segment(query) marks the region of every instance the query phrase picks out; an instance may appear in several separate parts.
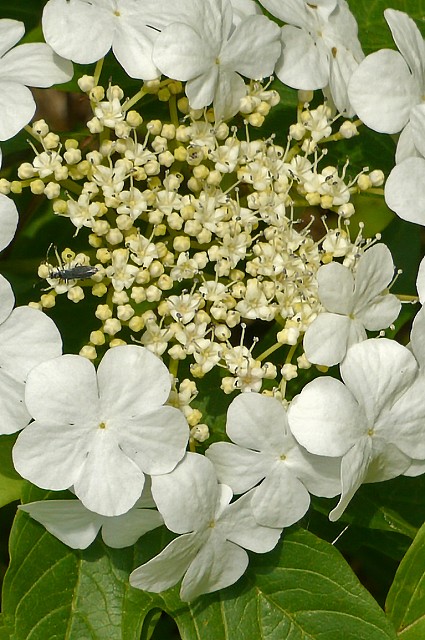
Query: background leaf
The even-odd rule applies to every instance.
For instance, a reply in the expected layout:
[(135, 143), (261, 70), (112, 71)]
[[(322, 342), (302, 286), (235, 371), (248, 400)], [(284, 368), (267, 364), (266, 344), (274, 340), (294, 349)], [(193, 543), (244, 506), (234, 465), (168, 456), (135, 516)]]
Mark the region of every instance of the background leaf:
[(404, 640), (422, 640), (425, 636), (425, 523), (418, 532), (411, 546), (407, 552), (399, 567), (387, 598), (386, 607), (388, 614), (398, 632), (398, 636)]

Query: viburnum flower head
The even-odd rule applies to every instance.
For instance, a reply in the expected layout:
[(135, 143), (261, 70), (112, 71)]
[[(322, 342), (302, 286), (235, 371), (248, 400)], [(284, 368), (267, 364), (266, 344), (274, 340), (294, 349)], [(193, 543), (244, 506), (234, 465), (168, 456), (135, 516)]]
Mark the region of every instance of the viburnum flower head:
[(142, 495), (130, 510), (124, 514), (110, 517), (100, 515), (89, 510), (78, 500), (46, 500), (23, 504), (18, 507), (44, 526), (49, 532), (69, 547), (76, 549), (85, 549), (94, 541), (100, 529), (102, 538), (106, 545), (113, 548), (122, 548), (133, 545), (144, 534), (162, 525), (163, 521), (162, 517), (154, 507), (149, 485), (146, 481)]
[[(350, 101), (357, 114), (367, 126), (379, 132), (392, 133), (401, 132), (397, 146), (396, 161), (400, 162), (406, 158), (420, 154), (425, 155), (425, 137), (421, 127), (417, 130), (425, 114), (425, 106), (423, 102), (423, 96), (425, 92), (425, 43), (419, 30), (414, 22), (406, 13), (391, 9), (385, 9), (384, 14), (399, 52), (385, 48), (367, 56), (352, 76), (348, 90)], [(414, 120), (416, 115), (416, 125)]]
[(282, 54), (276, 65), (276, 74), (282, 82), (297, 89), (308, 90), (323, 89), (326, 96), (330, 96), (338, 111), (349, 116), (354, 115), (347, 93), (347, 86), (351, 76), (364, 56), (357, 35), (357, 23), (345, 0), (320, 0), (313, 2), (306, 0), (260, 0), (262, 5), (272, 14), (288, 24), (282, 27)]
[(185, 453), (189, 430), (182, 412), (172, 406), (163, 406), (169, 396), (171, 385), (169, 372), (160, 359), (143, 347), (123, 344), (107, 351), (96, 372), (93, 364), (82, 356), (66, 355), (46, 362), (32, 370), (27, 380), (25, 402), (34, 421), (18, 439), (13, 450), (14, 464), (21, 476), (44, 489), (61, 490), (73, 486), (76, 495), (88, 509), (105, 516), (119, 515), (129, 510), (142, 493), (146, 474), (166, 473), (172, 470)]
[[(410, 454), (413, 443), (424, 452), (425, 430), (423, 420), (421, 429), (410, 430), (403, 427), (405, 421), (409, 422), (410, 408), (404, 404), (405, 412), (394, 412), (393, 405), (409, 390), (418, 373), (417, 361), (409, 350), (394, 341), (384, 338), (375, 338), (354, 345), (349, 349), (340, 369), (343, 382), (331, 377), (320, 377), (307, 384), (298, 396), (292, 401), (288, 413), (289, 426), (297, 441), (309, 451), (317, 455), (341, 457), (341, 479), (342, 491), (339, 503), (330, 513), (329, 518), (334, 521), (339, 518), (362, 483), (379, 482), (401, 475), (410, 467)], [(423, 406), (424, 398), (422, 393), (421, 401)]]
[(163, 21), (160, 8), (156, 0), (75, 0), (49, 0), (44, 7), (42, 19), (43, 33), (47, 43), (60, 55), (81, 64), (93, 63), (104, 57), (111, 48), (116, 58), (130, 77), (151, 80), (161, 75), (151, 58), (153, 41)]
[(228, 435), (234, 444), (225, 442), (214, 443), (206, 451), (207, 457), (213, 462), (219, 481), (229, 485), (235, 493), (243, 493), (256, 486), (252, 494), (251, 504), (255, 519), (262, 525), (274, 527), (287, 527), (298, 521), (308, 510), (310, 503), (310, 492), (315, 495), (332, 497), (340, 493), (340, 469), (339, 460), (312, 455), (299, 445), (289, 430), (286, 411), (281, 402), (275, 398), (253, 393), (242, 393), (234, 399), (228, 408), (226, 430)]
[(377, 244), (368, 249), (359, 259), (354, 273), (348, 268), (337, 262), (332, 262), (319, 268), (317, 272), (318, 294), (325, 311), (319, 314), (307, 329), (304, 338), (304, 347), (307, 358), (312, 363), (329, 366), (341, 362), (350, 346), (367, 338), (366, 330), (377, 331), (388, 327), (397, 317), (400, 311), (401, 304), (394, 294), (389, 294), (386, 290), (394, 275), (394, 267), (390, 250), (383, 244)]
[(16, 43), (22, 38), (25, 32), (24, 24), (19, 21), (7, 19), (0, 19), (0, 140), (6, 140), (12, 137), (22, 129), (31, 119), (37, 107), (29, 87), (47, 87), (71, 80), (73, 73), (72, 63), (61, 58), (46, 43), (27, 43), (15, 47)]
[(272, 73), (276, 61), (280, 54), (279, 27), (263, 15), (251, 15), (241, 20), (234, 27), (232, 5), (228, 0), (186, 0), (178, 5), (183, 12), (182, 18), (163, 29), (155, 41), (152, 59), (164, 75), (186, 82), (186, 93), (191, 107), (195, 109), (206, 107), (213, 103), (216, 121), (229, 118), (238, 111), (241, 98), (246, 94), (245, 84), (240, 74), (252, 79), (259, 79)]
[(31, 369), (46, 360), (59, 356), (62, 351), (62, 342), (58, 329), (52, 320), (39, 310), (24, 306), (13, 309), (14, 303), (14, 294), (8, 281), (0, 274), (0, 434), (11, 434), (25, 427), (31, 419), (24, 402), (25, 382)]
[(272, 550), (279, 540), (281, 529), (265, 527), (258, 524), (254, 518), (250, 505), (251, 497), (249, 493), (230, 504), (233, 495), (230, 487), (218, 483), (213, 464), (203, 455), (188, 453), (172, 472), (152, 478), (152, 495), (168, 529), (180, 535), (175, 539), (158, 555), (132, 572), (129, 583), (137, 588), (158, 593), (172, 587), (183, 577), (180, 593), (181, 600), (190, 601), (202, 594), (222, 589), (234, 583), (242, 576), (248, 565), (248, 555), (245, 548), (260, 554)]

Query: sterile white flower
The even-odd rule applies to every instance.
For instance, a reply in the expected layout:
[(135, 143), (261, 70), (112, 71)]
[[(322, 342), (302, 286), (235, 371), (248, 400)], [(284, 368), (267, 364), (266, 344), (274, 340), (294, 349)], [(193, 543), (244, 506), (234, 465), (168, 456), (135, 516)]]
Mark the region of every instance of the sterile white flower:
[(183, 577), (180, 593), (182, 601), (190, 601), (202, 594), (212, 592), (229, 586), (240, 578), (248, 566), (248, 556), (245, 549), (260, 553), (270, 551), (277, 543), (282, 529), (262, 527), (254, 519), (250, 505), (251, 495), (247, 494), (231, 504), (232, 494), (230, 487), (218, 484), (213, 465), (206, 457), (188, 452), (185, 457), (170, 474), (152, 477), (152, 494), (168, 529), (181, 535), (175, 539), (158, 555), (132, 572), (130, 576), (130, 585), (147, 591), (160, 592), (172, 587)]
[(15, 20), (0, 19), (0, 140), (5, 140), (11, 138), (23, 128), (30, 120), (34, 114), (36, 106), (33, 96), (27, 86), (38, 87), (49, 87), (54, 84), (66, 82), (72, 78), (73, 68), (70, 62), (61, 58), (46, 43), (27, 43), (15, 47), (16, 43), (23, 37), (25, 30), (24, 23)]
[(24, 403), (25, 381), (31, 369), (46, 360), (59, 356), (62, 351), (62, 344), (60, 334), (54, 322), (39, 310), (24, 306), (13, 309), (14, 303), (14, 294), (8, 281), (0, 274), (0, 434), (11, 434), (21, 429), (27, 425), (31, 417)]
[(304, 350), (309, 361), (316, 364), (331, 366), (342, 361), (349, 346), (367, 338), (366, 330), (377, 331), (388, 327), (398, 316), (401, 304), (394, 294), (389, 294), (386, 290), (394, 275), (394, 267), (390, 251), (384, 244), (377, 244), (368, 249), (359, 259), (354, 275), (350, 269), (337, 262), (332, 262), (319, 268), (317, 274), (319, 298), (325, 309), (308, 327), (304, 337)]
[[(0, 194), (0, 251), (1, 251), (10, 244), (15, 234), (18, 222), (18, 212), (13, 200), (2, 194)], [(1, 153), (0, 155), (0, 166), (1, 164)]]
[(262, 5), (271, 13), (288, 24), (282, 27), (282, 39), (283, 45), (282, 54), (276, 66), (276, 74), (282, 82), (292, 87), (305, 90), (324, 89), (325, 95), (330, 96), (338, 111), (349, 116), (354, 115), (347, 93), (347, 86), (351, 76), (364, 56), (357, 35), (357, 24), (345, 0), (321, 0), (313, 3), (305, 0), (260, 0)]
[(309, 492), (315, 495), (332, 497), (341, 492), (339, 460), (312, 455), (299, 445), (289, 430), (286, 411), (280, 401), (272, 397), (268, 397), (255, 393), (244, 393), (235, 398), (228, 408), (226, 429), (228, 436), (235, 444), (220, 442), (212, 444), (206, 451), (206, 455), (214, 464), (219, 481), (229, 485), (235, 493), (243, 493), (258, 485), (252, 494), (251, 504), (255, 519), (262, 525), (274, 527), (287, 527), (298, 521), (308, 510), (310, 503)]
[(141, 496), (146, 474), (166, 473), (172, 470), (185, 453), (189, 430), (183, 414), (176, 408), (162, 405), (167, 401), (171, 385), (169, 373), (162, 361), (145, 348), (134, 345), (124, 345), (108, 350), (96, 371), (92, 363), (82, 356), (66, 355), (46, 362), (31, 371), (26, 384), (25, 402), (34, 422), (18, 438), (13, 450), (14, 466), (24, 478), (45, 489), (60, 490), (73, 486), (76, 495), (88, 509), (105, 516), (119, 515), (129, 510)]
[(420, 122), (425, 114), (423, 100), (425, 89), (425, 44), (420, 32), (413, 20), (404, 12), (386, 8), (384, 15), (399, 51), (384, 49), (373, 53), (366, 57), (352, 76), (348, 90), (350, 101), (355, 111), (367, 126), (379, 132), (394, 133), (402, 131), (397, 146), (396, 161), (399, 162), (411, 156), (417, 155), (417, 150), (425, 156), (425, 136), (417, 135), (412, 126), (412, 117), (416, 115)]
[(92, 63), (102, 58), (111, 48), (116, 58), (130, 77), (148, 80), (156, 78), (160, 75), (151, 58), (153, 42), (158, 33), (158, 28), (162, 24), (161, 13), (156, 0), (93, 0), (89, 2), (85, 0), (49, 0), (44, 9), (42, 19), (43, 32), (47, 43), (60, 55), (82, 64)]
[(163, 524), (162, 516), (151, 507), (155, 507), (147, 482), (142, 496), (129, 511), (122, 515), (109, 517), (100, 515), (89, 510), (78, 500), (46, 500), (19, 505), (19, 509), (27, 513), (34, 519), (45, 527), (48, 531), (62, 542), (72, 548), (79, 549), (85, 549), (94, 541), (100, 529), (103, 541), (111, 548), (122, 548), (133, 545), (141, 536)]
[(422, 305), (425, 303), (425, 256), (421, 262), (419, 266), (417, 277), (416, 284), (419, 300)]
[(216, 121), (230, 117), (238, 111), (241, 98), (246, 94), (245, 84), (240, 74), (253, 79), (258, 79), (271, 74), (281, 50), (278, 26), (263, 15), (251, 15), (241, 20), (234, 27), (231, 3), (226, 0), (206, 0), (202, 2), (195, 0), (186, 0), (182, 5), (184, 12), (183, 18), (163, 29), (155, 41), (153, 53), (153, 60), (163, 74), (178, 80), (187, 81), (186, 93), (192, 108), (196, 109), (205, 107), (213, 103)]
[(414, 444), (425, 450), (425, 429), (423, 421), (421, 428), (411, 429), (405, 424), (412, 412), (404, 403), (405, 412), (392, 415), (394, 405), (409, 389), (417, 376), (418, 368), (414, 357), (408, 349), (389, 339), (379, 338), (364, 341), (351, 347), (340, 367), (341, 376), (345, 384), (331, 377), (321, 377), (310, 382), (292, 402), (288, 412), (289, 426), (296, 439), (309, 451), (318, 455), (341, 457), (341, 479), (342, 491), (340, 501), (328, 517), (332, 520), (338, 519), (361, 484), (367, 482), (379, 482), (401, 475), (408, 469), (411, 462), (408, 452)]

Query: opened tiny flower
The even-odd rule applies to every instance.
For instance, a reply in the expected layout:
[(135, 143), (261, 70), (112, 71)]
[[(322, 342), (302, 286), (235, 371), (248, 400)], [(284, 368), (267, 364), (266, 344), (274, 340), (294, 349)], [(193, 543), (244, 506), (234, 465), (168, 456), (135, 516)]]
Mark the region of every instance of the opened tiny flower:
[(207, 457), (213, 462), (220, 481), (230, 486), (235, 493), (242, 493), (258, 485), (253, 494), (251, 505), (255, 518), (261, 524), (274, 527), (287, 527), (298, 521), (306, 512), (310, 504), (309, 491), (315, 495), (332, 497), (340, 493), (339, 460), (312, 455), (300, 446), (290, 432), (285, 408), (276, 398), (268, 397), (255, 393), (244, 393), (235, 398), (228, 409), (226, 431), (234, 444), (222, 442), (212, 444), (206, 452)]
[(129, 511), (122, 515), (109, 517), (100, 515), (89, 510), (78, 500), (46, 500), (19, 505), (20, 510), (26, 512), (62, 542), (72, 548), (79, 549), (85, 549), (94, 541), (100, 529), (103, 541), (111, 548), (122, 548), (133, 545), (141, 536), (163, 524), (163, 519), (156, 509), (151, 508), (155, 506), (151, 496), (149, 485), (145, 483), (143, 495)]
[(24, 438), (19, 437), (12, 452), (15, 466), (23, 477), (43, 488), (57, 490), (73, 487), (77, 496), (87, 508), (105, 516), (120, 515), (129, 510), (141, 495), (146, 474), (166, 473), (172, 470), (185, 453), (189, 429), (183, 414), (176, 408), (162, 405), (168, 400), (171, 385), (168, 370), (160, 360), (145, 348), (134, 345), (123, 345), (108, 351), (99, 365), (97, 373), (92, 363), (80, 356), (66, 355), (49, 361), (32, 370), (27, 382), (25, 402), (33, 420)]
[(230, 487), (218, 484), (213, 465), (206, 457), (189, 452), (172, 473), (152, 478), (152, 494), (168, 529), (181, 535), (174, 540), (157, 556), (133, 571), (130, 577), (130, 585), (147, 591), (160, 592), (172, 587), (183, 577), (180, 593), (182, 601), (190, 601), (202, 594), (212, 592), (229, 586), (240, 578), (248, 566), (248, 556), (245, 549), (260, 553), (270, 551), (278, 541), (282, 529), (264, 527), (258, 524), (253, 517), (250, 504), (251, 495), (247, 494), (230, 505), (232, 494)]
[(336, 262), (321, 266), (317, 273), (319, 288), (319, 298), (325, 309), (312, 323), (307, 329), (304, 339), (304, 347), (308, 361), (322, 365), (331, 366), (342, 361), (349, 346), (367, 338), (366, 330), (377, 331), (388, 327), (398, 316), (402, 304), (395, 296), (385, 291), (394, 275), (394, 267), (389, 249), (383, 244), (378, 244), (367, 250), (359, 259), (354, 275), (350, 269)]
[(11, 434), (21, 429), (27, 425), (31, 417), (24, 403), (25, 381), (32, 368), (50, 358), (56, 358), (62, 351), (62, 344), (59, 332), (52, 320), (39, 310), (24, 306), (13, 309), (14, 303), (14, 294), (8, 281), (0, 274), (0, 434)]

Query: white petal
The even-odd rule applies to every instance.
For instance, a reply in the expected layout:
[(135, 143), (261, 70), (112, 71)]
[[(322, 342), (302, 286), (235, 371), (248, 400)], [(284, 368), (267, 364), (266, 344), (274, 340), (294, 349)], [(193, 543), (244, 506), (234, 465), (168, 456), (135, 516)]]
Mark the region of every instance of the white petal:
[(387, 246), (381, 243), (373, 246), (364, 253), (359, 260), (356, 271), (354, 296), (355, 300), (354, 312), (356, 312), (376, 296), (384, 291), (390, 282), (394, 275), (394, 266), (391, 254)]
[(62, 542), (68, 546), (75, 549), (85, 549), (94, 541), (101, 526), (104, 518), (86, 509), (79, 500), (45, 500), (43, 501), (24, 504), (18, 507), (21, 511), (25, 511), (35, 520), (43, 525), (48, 531)]
[(186, 602), (191, 601), (203, 594), (213, 592), (229, 586), (237, 581), (245, 571), (248, 565), (248, 554), (238, 546), (230, 542), (223, 540), (213, 532), (208, 541), (200, 550), (188, 569), (183, 579), (180, 593), (181, 601)]
[[(413, 321), (411, 332), (411, 348), (420, 367), (425, 372), (425, 307), (422, 307), (415, 317)], [(425, 257), (422, 261), (425, 266)]]
[(0, 79), (0, 140), (6, 140), (11, 138), (17, 134), (31, 119), (35, 112), (36, 105), (31, 92), (28, 88), (17, 83)]
[(317, 496), (332, 497), (340, 493), (340, 459), (315, 455), (311, 454), (298, 444), (290, 451), (285, 460), (285, 464), (294, 476), (300, 479), (310, 493)]
[(114, 430), (121, 449), (146, 473), (157, 475), (170, 472), (184, 456), (189, 436), (189, 428), (183, 413), (174, 407), (164, 406), (150, 412), (134, 417), (116, 417), (108, 422)]
[(54, 52), (50, 46), (44, 43), (29, 43), (17, 46), (5, 55), (1, 60), (0, 67), (0, 79), (35, 87), (49, 87), (55, 84), (66, 82), (72, 78), (73, 74), (73, 67), (71, 62), (60, 57)]
[(25, 381), (30, 370), (37, 365), (47, 360), (60, 356), (62, 349), (62, 342), (58, 329), (52, 320), (41, 311), (28, 307), (18, 307), (13, 310), (9, 317), (0, 327), (0, 366), (6, 369), (10, 376), (21, 382)]
[(407, 470), (405, 471), (403, 475), (410, 477), (416, 477), (425, 473), (425, 460), (419, 460), (413, 459), (415, 460), (411, 460), (411, 463)]
[(310, 496), (305, 486), (282, 464), (276, 466), (259, 486), (254, 490), (251, 504), (256, 521), (260, 524), (271, 527), (288, 527), (300, 520), (308, 510), (310, 503)]
[(83, 426), (74, 425), (66, 429), (60, 423), (54, 422), (54, 415), (50, 418), (54, 424), (41, 424), (34, 422), (27, 426), (19, 435), (13, 448), (12, 455), (15, 468), (21, 476), (40, 487), (46, 489), (59, 490), (66, 489), (73, 485), (79, 474), (89, 448), (87, 429)]
[(410, 222), (425, 225), (425, 159), (413, 157), (405, 160), (395, 166), (388, 177), (385, 186), (385, 201), (389, 208), (396, 212), (399, 217)]
[(400, 451), (398, 447), (393, 444), (387, 444), (384, 449), (374, 456), (369, 465), (368, 470), (363, 482), (367, 483), (382, 482), (396, 477), (404, 473), (409, 468), (411, 461), (411, 459)]
[(7, 319), (10, 314), (12, 310), (14, 305), (15, 299), (12, 288), (9, 282), (0, 273), (0, 326)]
[[(425, 156), (425, 104), (417, 104), (412, 110), (410, 116), (410, 125), (414, 146), (419, 153), (423, 156)], [(398, 152), (397, 158), (397, 163), (401, 161), (405, 158), (400, 158), (400, 152)], [(418, 154), (409, 154), (413, 156)]]
[(274, 453), (283, 449), (285, 434), (288, 430), (288, 425), (286, 412), (281, 402), (275, 398), (267, 397), (260, 394), (247, 392), (236, 396), (228, 408), (226, 430), (229, 437), (234, 443), (246, 448)]
[(102, 537), (106, 545), (113, 548), (123, 548), (135, 544), (138, 539), (146, 533), (162, 525), (163, 521), (162, 516), (155, 510), (134, 508), (122, 515), (105, 519), (102, 529)]
[(321, 266), (317, 273), (317, 278), (319, 289), (319, 298), (326, 310), (333, 313), (348, 315), (352, 312), (353, 308), (354, 276), (350, 270), (339, 263), (335, 262), (331, 262), (330, 264)]
[(294, 398), (288, 411), (289, 425), (294, 436), (308, 451), (315, 454), (334, 457), (344, 455), (356, 441), (364, 428), (364, 416), (350, 391), (338, 380), (328, 377), (323, 377), (314, 380), (306, 385), (300, 394)]
[(98, 399), (96, 374), (93, 364), (85, 358), (75, 355), (66, 355), (46, 361), (40, 364), (29, 373), (26, 386), (26, 403), (29, 411), (34, 418), (49, 425), (82, 424), (95, 420), (98, 415)]
[(216, 476), (212, 462), (200, 454), (187, 453), (185, 457), (171, 473), (152, 477), (152, 492), (154, 499), (167, 527), (175, 533), (185, 533), (195, 530), (206, 528), (208, 524), (214, 517), (216, 504), (219, 492)]
[(25, 427), (30, 421), (31, 417), (27, 410), (24, 402), (25, 386), (23, 382), (19, 382), (9, 376), (6, 370), (0, 367), (0, 434), (11, 434)]
[(329, 520), (336, 521), (342, 514), (358, 489), (364, 480), (372, 455), (372, 450), (371, 439), (368, 437), (364, 437), (355, 444), (342, 459), (341, 468), (342, 491), (340, 500), (338, 504), (329, 514)]
[[(419, 266), (417, 278), (416, 283), (417, 290), (420, 302), (423, 305), (425, 302), (425, 256), (421, 262)], [(1, 304), (0, 307), (1, 309)]]
[(198, 552), (199, 544), (202, 544), (202, 539), (194, 534), (190, 533), (180, 536), (175, 539), (159, 554), (146, 563), (135, 569), (129, 576), (129, 581), (131, 586), (147, 591), (158, 593), (167, 589), (175, 585), (182, 577)]
[(113, 52), (117, 60), (131, 78), (137, 78), (147, 80), (151, 80), (160, 76), (160, 72), (156, 65), (152, 62), (153, 45), (153, 41), (156, 36), (154, 30), (147, 27), (139, 22), (140, 17), (134, 22), (126, 21), (124, 25), (120, 27), (114, 37), (113, 46)]
[(350, 50), (340, 46), (337, 50), (337, 54), (330, 57), (330, 64), (329, 87), (333, 101), (338, 111), (352, 117), (355, 113), (350, 104), (348, 96), (348, 84), (359, 63), (355, 58), (353, 54)]
[(417, 363), (409, 350), (396, 342), (385, 338), (367, 340), (353, 346), (348, 351), (346, 357), (340, 368), (342, 379), (365, 411), (369, 424), (377, 427), (376, 420), (380, 418), (385, 429), (386, 415), (397, 400), (411, 385), (417, 372)]
[(148, 413), (164, 404), (168, 398), (171, 386), (169, 373), (165, 365), (159, 358), (146, 348), (135, 345), (123, 345), (108, 350), (99, 365), (97, 373), (100, 396), (103, 408), (108, 417), (134, 416)]
[(15, 204), (12, 199), (9, 198), (3, 194), (0, 194), (0, 251), (1, 251), (10, 244), (15, 234), (18, 222), (18, 212)]
[[(409, 121), (400, 133), (398, 138), (395, 156), (396, 165), (400, 163), (407, 158), (414, 157), (421, 157), (421, 155), (417, 149), (415, 145), (415, 140), (413, 135), (412, 128), (410, 121)], [(411, 114), (414, 112), (417, 107), (413, 107)]]
[(230, 70), (234, 70), (249, 78), (255, 79), (268, 76), (272, 74), (277, 60), (281, 53), (280, 30), (276, 24), (264, 16), (253, 15), (243, 20), (235, 29), (227, 42), (223, 44), (220, 56), (220, 63)]
[(195, 109), (202, 108), (209, 105), (213, 102), (217, 86), (219, 72), (218, 65), (214, 65), (203, 73), (195, 78), (188, 81), (185, 88), (186, 93), (191, 107)]
[(18, 42), (23, 36), (25, 32), (25, 28), (24, 23), (19, 21), (4, 18), (0, 20), (0, 56), (2, 56)]
[(342, 361), (346, 353), (350, 340), (349, 341), (353, 322), (348, 316), (329, 313), (320, 313), (308, 328), (304, 336), (303, 346), (307, 357), (310, 362), (327, 366), (331, 366)]
[(395, 321), (399, 314), (401, 309), (401, 303), (395, 295), (391, 294), (384, 294), (384, 295), (376, 297), (373, 301), (369, 302), (367, 307), (357, 314), (358, 318), (368, 331), (373, 331), (380, 330), (388, 327)]
[(391, 9), (384, 10), (384, 16), (390, 28), (394, 41), (403, 57), (409, 66), (412, 73), (420, 80), (424, 77), (425, 67), (425, 45), (421, 33), (413, 20), (404, 12)]
[(81, 64), (93, 63), (103, 57), (111, 47), (115, 25), (112, 6), (107, 6), (103, 9), (98, 3), (89, 3), (79, 0), (49, 0), (46, 4), (43, 11), (42, 22), (43, 33), (46, 41), (58, 54), (68, 59)]
[(278, 61), (275, 70), (276, 74), (281, 81), (291, 87), (306, 90), (322, 88), (328, 84), (329, 78), (329, 64), (327, 56), (327, 52), (322, 39), (315, 42), (310, 34), (296, 27), (285, 25), (282, 29), (282, 36), (283, 48), (282, 55)]
[(273, 549), (276, 545), (280, 537), (281, 532), (281, 528), (273, 528), (261, 525), (256, 520), (253, 514), (251, 503), (253, 493), (256, 489), (253, 489), (228, 506), (224, 514), (216, 524), (216, 528), (229, 540), (241, 546), (246, 549), (259, 553), (265, 553)]
[(92, 441), (87, 455), (74, 483), (74, 489), (77, 496), (89, 510), (106, 516), (116, 516), (127, 512), (135, 503), (142, 493), (144, 482), (144, 475), (136, 464), (124, 454), (106, 425), (106, 429), (97, 429), (96, 436)]
[(390, 412), (382, 426), (382, 431), (385, 431), (386, 440), (393, 443), (404, 453), (413, 459), (425, 459), (425, 442), (424, 435), (425, 413), (424, 391), (425, 385), (425, 378), (424, 373), (422, 370), (415, 381), (391, 408)]
[(231, 487), (234, 493), (238, 494), (246, 492), (257, 484), (266, 476), (271, 464), (270, 456), (265, 456), (258, 452), (249, 450), (233, 444), (225, 442), (219, 442), (211, 445), (204, 454), (210, 459), (214, 465), (219, 481)]
[(215, 58), (220, 51), (212, 43), (204, 42), (193, 26), (176, 23), (168, 26), (159, 34), (154, 44), (153, 57), (154, 62), (163, 74), (176, 79), (185, 81), (199, 76), (206, 72), (215, 65)]
[(214, 105), (215, 121), (219, 121), (228, 119), (235, 115), (239, 109), (241, 98), (246, 95), (246, 87), (242, 78), (236, 73), (232, 71), (228, 71), (224, 68), (220, 66), (213, 104)]
[(412, 107), (421, 101), (419, 87), (402, 56), (397, 52), (386, 49), (371, 54), (365, 58), (354, 73), (349, 83), (348, 92), (351, 105), (365, 124), (376, 131), (388, 133), (395, 133), (401, 130), (408, 122)]

